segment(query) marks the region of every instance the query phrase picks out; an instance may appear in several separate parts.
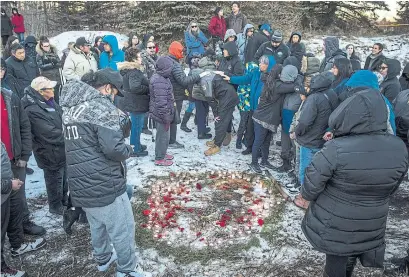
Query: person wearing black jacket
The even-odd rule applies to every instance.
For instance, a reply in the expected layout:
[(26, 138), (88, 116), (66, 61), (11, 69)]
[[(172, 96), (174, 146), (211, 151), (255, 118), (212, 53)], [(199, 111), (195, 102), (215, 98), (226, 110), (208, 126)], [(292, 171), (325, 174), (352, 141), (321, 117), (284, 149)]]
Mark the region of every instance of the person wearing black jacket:
[(37, 40), (34, 36), (30, 35), (24, 40), (23, 45), (26, 53), (26, 57), (27, 56), (31, 57), (34, 61), (36, 61), (37, 51), (36, 53)]
[(30, 214), (28, 209), (25, 191), (26, 169), (27, 162), (31, 154), (32, 146), (30, 122), (25, 112), (20, 99), (16, 94), (2, 87), (1, 90), (1, 97), (2, 111), (1, 122), (2, 126), (1, 137), (2, 142), (6, 144), (10, 152), (9, 156), (14, 177), (19, 179), (24, 182), (19, 191), (13, 196), (16, 200), (14, 201), (16, 206), (11, 209), (18, 210), (19, 215), (11, 216), (17, 221), (13, 225), (16, 232), (20, 232), (17, 229), (21, 228), (21, 224), (24, 233), (32, 235), (43, 235), (47, 231), (42, 227), (38, 226), (28, 219)]
[(31, 86), (26, 88), (24, 97), (22, 99), (22, 104), (29, 119), (31, 124), (31, 128), (33, 151), (37, 164), (44, 172), (44, 176), (47, 192), (50, 213), (59, 215), (63, 215), (64, 205), (68, 197), (67, 194), (68, 188), (66, 180), (66, 169), (65, 148), (62, 123), (62, 110), (54, 99), (54, 89), (57, 83), (44, 77), (37, 77), (32, 81)]
[(320, 72), (328, 71), (329, 69), (330, 71), (333, 66), (335, 58), (336, 59), (340, 58), (347, 57), (347, 54), (340, 49), (339, 48), (339, 40), (337, 37), (333, 37), (329, 36), (329, 37), (324, 38), (324, 44), (323, 44), (325, 56), (321, 63), (320, 68)]
[[(333, 73), (326, 71), (312, 78), (309, 91), (301, 109), (299, 119), (294, 131), (294, 135), (297, 142), (300, 146), (299, 180), (302, 187), (304, 183), (305, 170), (311, 162), (314, 155), (316, 153), (323, 147), (325, 142), (323, 137), (328, 127), (328, 120), (333, 110), (335, 110), (338, 105), (338, 95), (330, 88), (333, 81)], [(296, 205), (303, 207), (303, 198), (299, 197), (295, 201)]]
[(3, 57), (5, 60), (11, 56), (11, 46), (19, 43), (19, 40), (17, 36), (12, 35), (8, 37), (6, 44), (4, 48), (3, 55)]
[(401, 90), (401, 86), (398, 77), (400, 73), (401, 69), (401, 65), (399, 61), (395, 59), (385, 59), (380, 68), (380, 72), (384, 78), (383, 82), (380, 84), (381, 92), (388, 99), (391, 104)]
[(12, 56), (6, 60), (7, 68), (7, 72), (15, 78), (16, 78), (19, 90), (17, 93), (21, 99), (24, 94), (24, 89), (31, 84), (31, 81), (39, 75), (39, 71), (37, 66), (34, 60), (30, 57), (26, 56), (26, 54), (23, 46), (19, 44), (13, 44), (11, 50)]
[(352, 276), (353, 268), (358, 258), (363, 266), (383, 268), (385, 249), (385, 236), (390, 197), (399, 187), (408, 169), (408, 154), (404, 143), (397, 137), (387, 133), (387, 116), (388, 112), (382, 95), (371, 90), (363, 90), (355, 94), (341, 103), (332, 113), (329, 119), (329, 127), (334, 130), (334, 139), (325, 143), (324, 147), (314, 156), (310, 165), (306, 170), (304, 184), (301, 189), (302, 198), (311, 201), (301, 225), (304, 235), (315, 249), (326, 254), (326, 262), (323, 277), (339, 277)]
[(272, 32), (270, 25), (266, 23), (266, 24), (259, 25), (259, 31), (254, 34), (251, 40), (249, 40), (245, 50), (244, 64), (246, 64), (254, 60), (254, 56), (261, 45), (266, 42), (270, 41), (270, 36)]
[(235, 106), (239, 104), (239, 99), (236, 90), (234, 86), (225, 81), (222, 76), (215, 75), (212, 82), (213, 88), (213, 98), (209, 104), (212, 108), (213, 113), (215, 118), (215, 135), (214, 140), (206, 142), (206, 145), (210, 148), (203, 153), (207, 156), (213, 155), (219, 153), (222, 145), (225, 141), (225, 137), (229, 134), (229, 125), (231, 129), (231, 127), (234, 109), (235, 109)]
[(404, 68), (401, 77), (400, 76), (399, 81), (401, 85), (401, 89), (402, 91), (408, 89), (409, 89), (409, 63), (407, 63)]
[(282, 42), (283, 39), (281, 31), (275, 30), (271, 37), (271, 42), (269, 41), (262, 44), (257, 51), (254, 57), (254, 61), (258, 61), (262, 55), (270, 55), (274, 56), (275, 59), (278, 64), (283, 64), (284, 61), (290, 54), (289, 48)]
[(43, 76), (52, 81), (58, 82), (54, 89), (54, 99), (57, 104), (59, 103), (59, 98), (62, 80), (61, 82), (61, 61), (58, 55), (57, 48), (50, 44), (48, 37), (41, 37), (39, 42), (36, 47), (37, 54), (36, 59), (37, 65), (40, 71), (41, 76)]
[(145, 69), (142, 65), (142, 60), (141, 53), (138, 48), (129, 47), (125, 54), (125, 61), (117, 64), (119, 71), (123, 78), (124, 99), (124, 110), (130, 113), (132, 124), (130, 143), (133, 146), (134, 150), (132, 155), (138, 157), (147, 156), (146, 146), (141, 144), (140, 139), (146, 113), (149, 111), (149, 102), (150, 98), (149, 93), (149, 81), (145, 75)]
[(244, 71), (244, 67), (238, 55), (238, 49), (235, 43), (236, 42), (228, 42), (224, 44), (223, 45), (223, 58), (217, 68), (218, 71), (223, 71), (225, 75), (230, 76), (228, 77), (234, 76), (238, 76), (243, 75)]
[(4, 8), (1, 8), (1, 35), (3, 48), (4, 48), (6, 44), (9, 37), (9, 36), (13, 35), (13, 27), (11, 23), (11, 21)]
[(376, 71), (380, 71), (380, 67), (386, 57), (383, 54), (384, 45), (380, 43), (375, 43), (372, 48), (372, 52), (366, 59), (364, 67), (365, 70)]
[(409, 102), (408, 104), (409, 98), (409, 89), (407, 89), (400, 92), (393, 103), (393, 109), (395, 114), (396, 134), (405, 144), (408, 151), (409, 153)]
[(1, 59), (1, 66), (2, 74), (0, 80), (1, 78), (1, 87), (5, 88), (11, 91), (17, 95), (19, 95), (19, 91), (22, 90), (24, 90), (24, 88), (20, 88), (20, 86), (16, 78), (8, 73), (7, 70), (7, 66), (5, 61), (2, 57)]
[[(179, 41), (175, 41), (170, 44), (169, 49), (169, 57), (173, 60), (173, 64), (172, 73), (170, 77), (173, 89), (174, 98), (179, 119), (182, 107), (183, 101), (187, 100), (187, 96), (185, 92), (189, 86), (199, 81), (202, 75), (194, 74), (187, 77), (180, 63), (180, 61), (184, 58), (183, 53), (183, 46)], [(173, 122), (170, 126), (170, 133), (169, 148), (183, 148), (185, 146), (176, 141), (177, 129), (177, 122)], [(208, 72), (202, 72), (203, 76), (208, 75)]]

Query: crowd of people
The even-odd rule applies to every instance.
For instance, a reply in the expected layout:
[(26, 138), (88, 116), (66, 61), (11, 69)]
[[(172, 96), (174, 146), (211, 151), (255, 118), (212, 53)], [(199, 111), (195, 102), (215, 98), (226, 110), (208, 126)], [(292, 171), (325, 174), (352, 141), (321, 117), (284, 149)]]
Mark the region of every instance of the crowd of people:
[[(14, 7), (11, 20), (2, 8), (2, 40), (4, 48), (1, 61), (2, 222), (2, 276), (24, 276), (24, 272), (10, 268), (6, 263), (3, 252), (5, 234), (10, 240), (12, 257), (41, 248), (47, 243), (42, 237), (47, 231), (30, 220), (25, 193), (27, 164), (32, 152), (39, 168), (43, 169), (50, 213), (62, 216), (65, 231), (70, 234), (72, 225), (76, 220), (89, 223), (97, 269), (104, 272), (116, 260), (118, 277), (142, 276), (138, 271), (136, 263), (133, 214), (129, 199), (133, 192), (126, 183), (126, 159), (148, 156), (147, 146), (141, 143), (141, 133), (150, 134), (155, 142), (154, 165), (171, 166), (176, 158), (167, 149), (181, 149), (185, 146), (177, 141), (178, 124), (183, 132), (191, 133), (188, 123), (192, 116), (197, 127), (197, 140), (206, 140), (206, 156), (215, 155), (232, 142), (233, 114), (237, 106), (240, 116), (235, 145), (242, 155), (251, 155), (249, 167), (255, 174), (262, 174), (264, 169), (287, 173), (294, 181), (285, 188), (295, 195), (294, 205), (307, 210), (302, 225), (306, 237), (315, 248), (327, 255), (324, 276), (335, 277), (351, 276), (357, 257), (364, 266), (378, 267), (382, 266), (385, 247), (385, 231), (389, 198), (398, 188), (408, 171), (409, 127), (409, 64), (402, 70), (400, 62), (383, 54), (384, 46), (376, 42), (362, 69), (360, 57), (351, 43), (341, 50), (338, 37), (327, 36), (323, 42), (325, 56), (322, 61), (307, 51), (301, 32), (293, 31), (286, 43), (282, 30), (274, 29), (267, 21), (254, 26), (241, 11), (239, 3), (234, 1), (228, 18), (218, 6), (207, 28), (211, 36), (207, 37), (195, 20), (188, 23), (183, 42), (174, 40), (162, 56), (154, 35), (149, 33), (141, 37), (133, 31), (122, 49), (114, 35), (99, 36), (89, 42), (84, 36), (69, 44), (61, 56), (46, 36), (24, 38), (24, 18)], [(270, 163), (269, 152), (273, 137), (281, 129), (281, 139), (274, 143), (281, 147), (282, 166), (276, 167)], [(208, 125), (210, 108), (214, 118), (214, 138)], [(41, 237), (33, 241), (24, 241), (24, 233)], [(184, 101), (188, 101), (186, 108), (181, 118)], [(189, 74), (185, 74), (184, 62), (189, 68)]]

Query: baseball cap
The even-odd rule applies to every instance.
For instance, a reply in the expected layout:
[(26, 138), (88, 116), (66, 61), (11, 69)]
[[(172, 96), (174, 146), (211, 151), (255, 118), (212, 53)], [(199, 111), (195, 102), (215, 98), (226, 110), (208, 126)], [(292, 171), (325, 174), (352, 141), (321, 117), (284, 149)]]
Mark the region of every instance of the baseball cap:
[(52, 88), (54, 88), (57, 84), (57, 82), (56, 81), (52, 81), (45, 77), (41, 76), (32, 80), (31, 85), (30, 85), (34, 90), (39, 91), (43, 89)]
[(119, 72), (114, 70), (110, 68), (107, 68), (100, 70), (95, 73), (96, 77), (97, 78), (99, 83), (111, 84), (112, 85), (118, 90), (118, 94), (117, 95), (122, 97), (124, 96), (123, 91), (123, 78)]
[(91, 43), (84, 38), (86, 37), (79, 37), (76, 41), (75, 45), (79, 47), (80, 46), (84, 46), (86, 45), (91, 46)]

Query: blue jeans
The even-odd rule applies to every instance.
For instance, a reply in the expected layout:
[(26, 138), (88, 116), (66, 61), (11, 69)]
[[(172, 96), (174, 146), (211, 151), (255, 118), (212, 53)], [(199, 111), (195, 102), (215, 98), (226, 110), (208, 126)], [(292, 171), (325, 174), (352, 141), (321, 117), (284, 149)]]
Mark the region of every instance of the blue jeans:
[(192, 113), (195, 108), (195, 102), (193, 101), (189, 101), (189, 104), (187, 108), (186, 107), (186, 112), (188, 112)]
[(255, 135), (254, 142), (252, 146), (252, 163), (258, 163), (259, 150), (261, 149), (262, 157), (262, 162), (264, 162), (268, 161), (270, 143), (272, 135), (272, 131), (268, 130), (258, 123), (254, 121), (254, 131)]
[(24, 41), (24, 33), (16, 33), (16, 35), (18, 38), (20, 42), (21, 45)]
[(299, 149), (300, 155), (299, 160), (300, 158), (299, 167), (299, 180), (301, 185), (305, 184), (304, 183), (305, 170), (310, 164), (314, 156), (320, 149), (307, 148), (307, 147), (300, 146), (300, 151)]
[(141, 151), (141, 147), (140, 138), (141, 134), (144, 124), (145, 113), (139, 113), (141, 114), (134, 113), (130, 113), (131, 120), (132, 124), (131, 131), (130, 140), (130, 144), (134, 146), (134, 152), (139, 152)]

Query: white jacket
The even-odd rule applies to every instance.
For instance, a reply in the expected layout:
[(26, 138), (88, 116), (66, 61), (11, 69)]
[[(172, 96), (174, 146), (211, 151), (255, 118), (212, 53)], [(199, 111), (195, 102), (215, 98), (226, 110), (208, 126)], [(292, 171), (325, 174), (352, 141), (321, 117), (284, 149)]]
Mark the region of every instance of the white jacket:
[(92, 69), (95, 73), (98, 69), (97, 62), (93, 56), (92, 52), (86, 54), (74, 46), (73, 46), (70, 51), (65, 61), (63, 71), (63, 76), (68, 80), (77, 79), (75, 80), (80, 80), (82, 76), (91, 71)]

